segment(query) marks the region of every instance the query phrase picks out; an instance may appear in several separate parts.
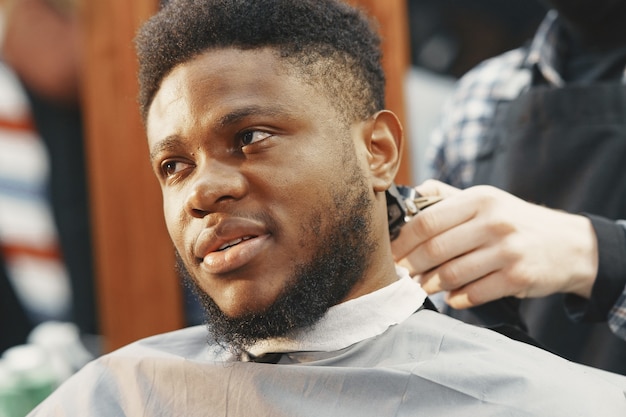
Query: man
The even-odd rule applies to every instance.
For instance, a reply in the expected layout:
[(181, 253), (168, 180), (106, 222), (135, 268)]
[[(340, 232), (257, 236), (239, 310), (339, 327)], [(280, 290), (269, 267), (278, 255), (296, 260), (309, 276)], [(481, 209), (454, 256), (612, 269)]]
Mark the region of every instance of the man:
[[(468, 311), (452, 311), (453, 316), (469, 321), (494, 325), (503, 322), (527, 324), (530, 334), (547, 348), (569, 359), (626, 375), (626, 222), (626, 178), (626, 127), (624, 113), (626, 106), (626, 32), (622, 29), (626, 16), (626, 0), (549, 0), (551, 9), (530, 44), (487, 61), (462, 77), (434, 137), (433, 177), (460, 188), (489, 183), (516, 196), (488, 187), (472, 187), (461, 192), (432, 181), (418, 188), (424, 194), (448, 195), (447, 201), (423, 213), (394, 244), (394, 255), (417, 276), (429, 293), (448, 290), (447, 301), (456, 310), (481, 305)], [(493, 303), (483, 304), (507, 296), (523, 298), (518, 316), (517, 300), (509, 298)]]
[(378, 37), (360, 12), (334, 0), (276, 0), (260, 2), (236, 0), (175, 0), (144, 25), (137, 38), (140, 66), (140, 100), (153, 167), (162, 188), (166, 222), (184, 274), (202, 300), (208, 316), (209, 340), (203, 327), (195, 327), (146, 339), (93, 362), (46, 400), (32, 415), (93, 415), (366, 416), (413, 415), (421, 412), (450, 415), (593, 415), (621, 415), (626, 408), (625, 378), (581, 367), (546, 352), (424, 309), (425, 294), (403, 269), (396, 269), (390, 249), (385, 194), (396, 173), (402, 134), (397, 118), (383, 107), (384, 87)]

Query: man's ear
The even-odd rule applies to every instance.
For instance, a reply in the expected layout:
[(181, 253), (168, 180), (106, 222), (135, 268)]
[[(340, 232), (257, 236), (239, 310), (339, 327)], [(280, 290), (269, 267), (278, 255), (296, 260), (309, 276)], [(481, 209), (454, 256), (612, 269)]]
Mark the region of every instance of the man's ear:
[(394, 179), (398, 170), (400, 162), (401, 151), (403, 143), (403, 129), (397, 117), (393, 112), (386, 110), (382, 110), (372, 116), (371, 123), (366, 143), (368, 154), (369, 171), (372, 175), (372, 179), (375, 191), (384, 191), (390, 186)]

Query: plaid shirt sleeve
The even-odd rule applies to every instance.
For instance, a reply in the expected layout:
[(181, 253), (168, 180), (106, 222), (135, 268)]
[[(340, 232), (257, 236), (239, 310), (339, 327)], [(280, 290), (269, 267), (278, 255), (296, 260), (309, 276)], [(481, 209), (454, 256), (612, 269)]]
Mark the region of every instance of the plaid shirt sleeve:
[(617, 302), (612, 309), (610, 313), (608, 322), (609, 326), (614, 333), (619, 337), (626, 340), (626, 287), (623, 293), (622, 293)]
[[(609, 313), (608, 324), (611, 329), (616, 335), (622, 339), (626, 340), (626, 286), (622, 293), (614, 305)], [(618, 222), (623, 228), (626, 235), (626, 220), (619, 220)]]

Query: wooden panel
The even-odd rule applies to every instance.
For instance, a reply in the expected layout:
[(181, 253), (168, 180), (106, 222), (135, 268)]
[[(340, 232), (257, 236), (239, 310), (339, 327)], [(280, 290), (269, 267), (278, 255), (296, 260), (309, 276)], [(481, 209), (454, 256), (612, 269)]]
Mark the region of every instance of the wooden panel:
[[(383, 59), (383, 67), (385, 71), (387, 80), (386, 91), (386, 104), (388, 108), (398, 115), (403, 125), (407, 126), (406, 119), (404, 85), (410, 63), (410, 51), (408, 21), (408, 8), (406, 0), (348, 0), (348, 3), (360, 6), (378, 21), (382, 39)], [(402, 164), (395, 180), (401, 184), (410, 184), (412, 180), (410, 162), (410, 153), (408, 147), (408, 136), (405, 132), (405, 143), (402, 156)]]
[(149, 164), (146, 140), (137, 105), (136, 59), (132, 40), (139, 24), (158, 8), (157, 0), (83, 1), (85, 67), (83, 89), (95, 254), (101, 331), (104, 337), (106, 352), (144, 336), (180, 328), (183, 322), (182, 317), (181, 288), (174, 271), (173, 249), (164, 225), (160, 190)]

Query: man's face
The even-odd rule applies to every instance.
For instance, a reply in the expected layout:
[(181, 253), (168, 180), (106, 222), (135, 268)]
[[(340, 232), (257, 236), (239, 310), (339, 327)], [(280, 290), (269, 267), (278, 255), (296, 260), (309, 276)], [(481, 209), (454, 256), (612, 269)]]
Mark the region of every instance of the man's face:
[[(369, 278), (366, 261), (376, 245), (369, 226), (374, 194), (369, 178), (362, 133), (365, 121), (347, 126), (329, 100), (312, 85), (286, 71), (285, 64), (270, 50), (250, 50), (220, 49), (210, 51), (174, 69), (164, 80), (152, 103), (147, 120), (147, 134), (153, 166), (162, 187), (166, 224), (182, 263), (196, 284), (227, 317), (234, 319), (266, 312), (296, 284), (299, 273), (335, 258), (335, 253), (328, 254), (330, 246), (339, 258), (357, 259), (362, 268), (341, 299), (352, 298), (380, 288), (381, 276)], [(356, 213), (358, 220), (344, 230), (340, 226)], [(345, 268), (327, 274), (344, 275)], [(326, 252), (324, 262), (319, 259), (320, 252)], [(357, 267), (353, 261), (348, 270)]]

